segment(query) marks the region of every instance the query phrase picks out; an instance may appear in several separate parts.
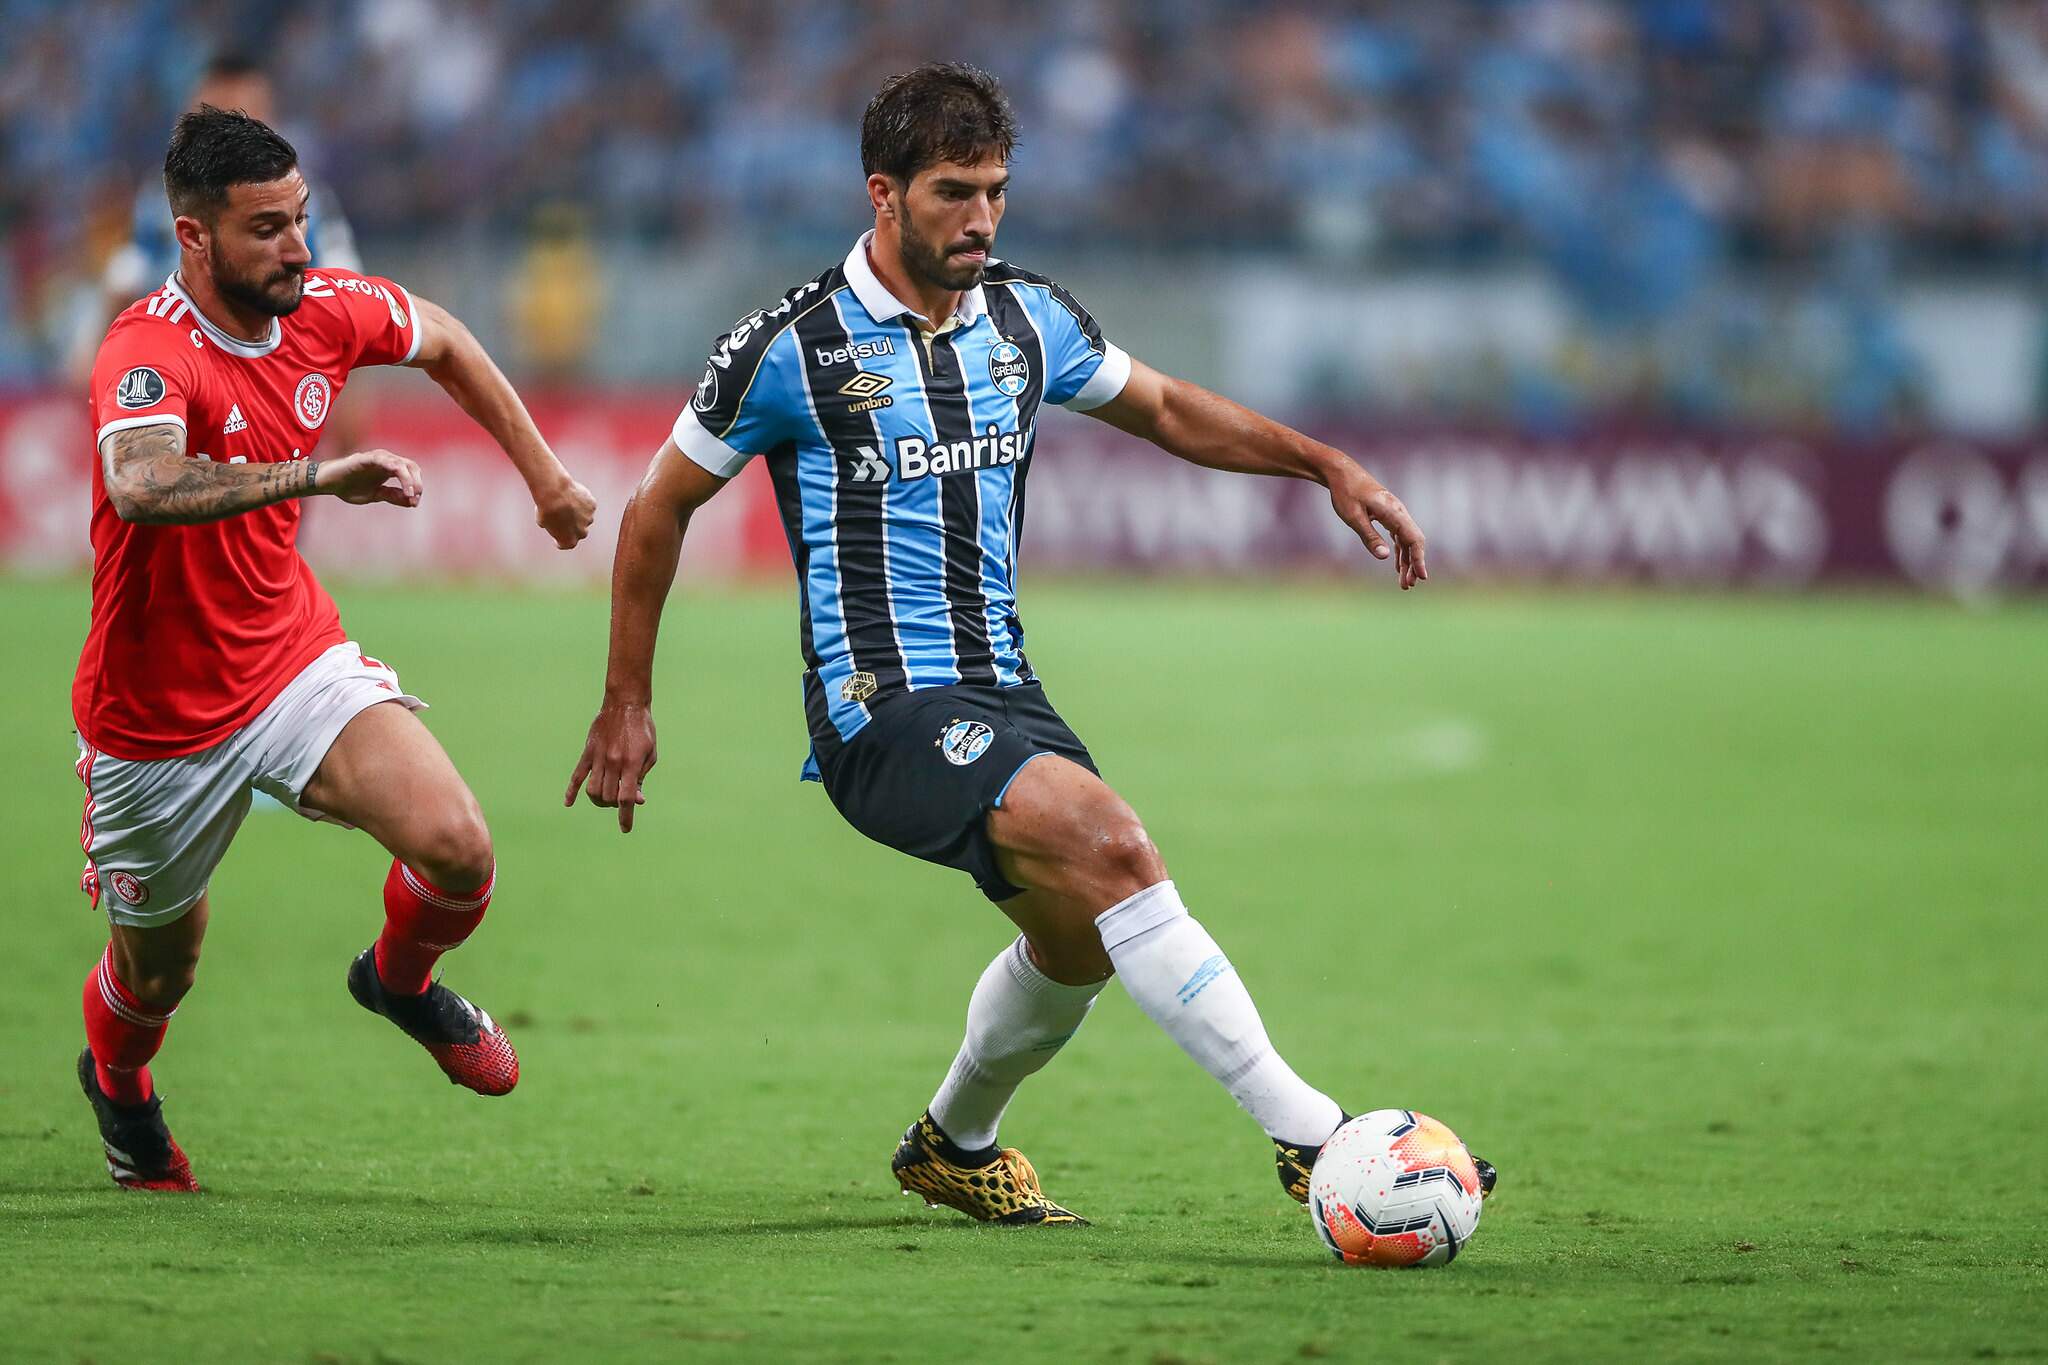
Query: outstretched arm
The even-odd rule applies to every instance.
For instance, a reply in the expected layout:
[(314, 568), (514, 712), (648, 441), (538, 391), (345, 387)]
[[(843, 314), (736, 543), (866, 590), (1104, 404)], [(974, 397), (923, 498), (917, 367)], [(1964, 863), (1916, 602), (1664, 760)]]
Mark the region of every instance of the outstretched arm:
[(631, 832), (635, 807), (645, 801), (641, 785), (657, 759), (651, 704), (653, 660), (661, 615), (677, 569), (682, 543), (691, 515), (726, 483), (680, 452), (672, 438), (658, 451), (623, 513), (613, 570), (610, 640), (603, 700), (565, 794), (565, 806), (573, 805), (580, 788), (596, 806), (617, 807), (620, 831)]
[(409, 364), (426, 372), (498, 443), (527, 484), (537, 509), (537, 522), (564, 549), (572, 548), (586, 537), (596, 509), (593, 497), (569, 474), (545, 442), (516, 391), (469, 330), (442, 307), (414, 295), (421, 341)]
[(1150, 441), (1180, 459), (1218, 470), (1299, 478), (1321, 483), (1329, 490), (1334, 509), (1377, 559), (1393, 557), (1403, 590), (1427, 578), (1423, 534), (1401, 501), (1347, 455), (1210, 391), (1133, 361), (1130, 378), (1116, 397), (1087, 411), (1089, 415)]
[(235, 464), (188, 457), (184, 426), (165, 423), (110, 432), (101, 444), (103, 483), (116, 514), (126, 521), (153, 524), (189, 524), (216, 521), (263, 506), (316, 494), (332, 494), (352, 503), (386, 502), (405, 507), (417, 506), (422, 492), (421, 474), (413, 462), (384, 450), (362, 451), (324, 462), (311, 459)]

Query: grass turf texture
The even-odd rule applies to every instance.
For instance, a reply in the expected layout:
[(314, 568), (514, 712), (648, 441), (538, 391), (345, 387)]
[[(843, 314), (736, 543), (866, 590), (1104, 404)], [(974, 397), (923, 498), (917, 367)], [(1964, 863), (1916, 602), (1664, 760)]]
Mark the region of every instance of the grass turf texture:
[(436, 706), (427, 718), (478, 790), (499, 841), (500, 896), (477, 942), (450, 960), (450, 981), (505, 1019), (526, 1064), (517, 1094), (490, 1102), (450, 1088), (414, 1046), (345, 998), (344, 968), (375, 932), (384, 857), (364, 838), (258, 810), (218, 876), (208, 957), (156, 1071), (207, 1195), (189, 1200), (114, 1191), (72, 1078), (79, 984), (105, 936), (74, 890), (78, 804), (65, 693), (85, 614), (80, 583), (0, 583), (11, 657), (0, 817), (12, 911), (0, 1015), (0, 1357), (119, 1360), (930, 1359), (1274, 1360), (1298, 1358), (2041, 1359), (2048, 1354), (2048, 1197), (2043, 1194), (2044, 726), (2048, 616), (1901, 602), (1353, 595), (1330, 588), (1055, 587), (1032, 595), (1033, 656), (1063, 710), (1152, 828), (1190, 902), (1235, 958), (1289, 1059), (1353, 1108), (1411, 1105), (1443, 1117), (1503, 1169), (1503, 1194), (1454, 1268), (1400, 1275), (1333, 1264), (1272, 1177), (1269, 1144), (1113, 987), (1076, 1043), (1022, 1093), (1003, 1130), (1093, 1229), (1019, 1235), (899, 1197), (886, 1161), (955, 1049), (968, 989), (1006, 930), (965, 879), (863, 842), (795, 775), (802, 735), (788, 592), (682, 596), (672, 605), (657, 683), (664, 757), (636, 834), (622, 840), (606, 813), (558, 804), (597, 694), (606, 616), (599, 598), (448, 591), (342, 593), (352, 631)]

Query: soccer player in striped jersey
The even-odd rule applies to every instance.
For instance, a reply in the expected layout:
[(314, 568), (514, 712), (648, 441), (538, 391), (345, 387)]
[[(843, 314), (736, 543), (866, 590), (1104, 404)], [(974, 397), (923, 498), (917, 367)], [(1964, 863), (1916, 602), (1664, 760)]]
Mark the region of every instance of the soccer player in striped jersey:
[(1334, 510), (1409, 588), (1426, 579), (1423, 535), (1399, 500), (1349, 457), (1242, 407), (1130, 359), (1063, 287), (991, 255), (1008, 185), (1014, 121), (996, 81), (971, 67), (934, 63), (887, 80), (864, 114), (861, 144), (874, 225), (839, 263), (738, 323), (715, 347), (697, 390), (625, 511), (613, 574), (613, 613), (605, 694), (564, 799), (584, 790), (629, 832), (656, 755), (651, 673), (657, 627), (690, 516), (753, 457), (765, 458), (798, 575), (810, 754), (804, 766), (855, 829), (898, 850), (967, 872), (1021, 932), (984, 971), (970, 998), (965, 1040), (926, 1112), (904, 1134), (891, 1164), (903, 1189), (986, 1221), (1045, 1225), (1083, 1221), (1045, 1197), (1028, 1160), (996, 1142), (998, 1121), (1016, 1089), (1075, 1033), (1110, 976), (1256, 1119), (1274, 1143), (1283, 1186), (1306, 1203), (1308, 1166), (1345, 1114), (1281, 1059), (1231, 962), (1185, 906), (1157, 847), (1054, 709), (1026, 656), (1013, 585), (1037, 412), (1047, 402), (1086, 412), (1203, 467), (1314, 480), (1328, 487)]

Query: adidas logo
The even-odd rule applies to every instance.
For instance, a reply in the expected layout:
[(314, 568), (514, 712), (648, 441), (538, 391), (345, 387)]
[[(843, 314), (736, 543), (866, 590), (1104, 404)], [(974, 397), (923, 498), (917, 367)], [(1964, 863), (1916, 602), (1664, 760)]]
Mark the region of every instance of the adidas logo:
[(244, 430), (248, 427), (248, 423), (241, 413), (238, 404), (233, 404), (223, 429), (223, 434), (233, 434)]

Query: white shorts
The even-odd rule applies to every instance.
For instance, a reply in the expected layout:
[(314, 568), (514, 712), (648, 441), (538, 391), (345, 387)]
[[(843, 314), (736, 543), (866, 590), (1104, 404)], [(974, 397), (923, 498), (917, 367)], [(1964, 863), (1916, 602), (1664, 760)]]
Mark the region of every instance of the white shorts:
[(343, 728), (360, 712), (380, 702), (396, 701), (417, 712), (426, 704), (404, 692), (393, 669), (364, 655), (355, 642), (331, 646), (304, 668), (282, 692), (242, 728), (212, 747), (192, 754), (160, 760), (126, 760), (95, 751), (81, 741), (77, 771), (87, 790), (80, 840), (89, 859), (80, 885), (116, 924), (147, 928), (175, 921), (200, 899), (251, 805), (251, 790), (260, 790), (311, 820), (332, 819), (300, 805), (298, 798)]

